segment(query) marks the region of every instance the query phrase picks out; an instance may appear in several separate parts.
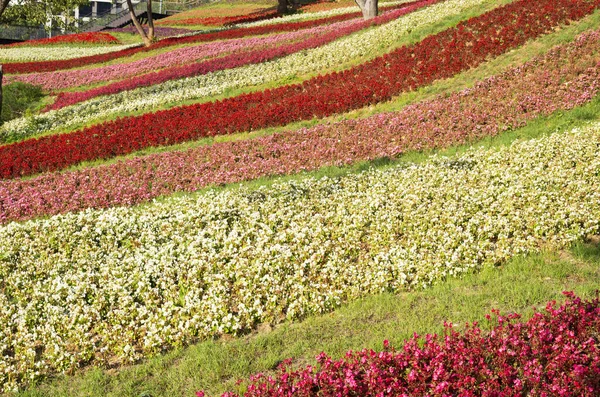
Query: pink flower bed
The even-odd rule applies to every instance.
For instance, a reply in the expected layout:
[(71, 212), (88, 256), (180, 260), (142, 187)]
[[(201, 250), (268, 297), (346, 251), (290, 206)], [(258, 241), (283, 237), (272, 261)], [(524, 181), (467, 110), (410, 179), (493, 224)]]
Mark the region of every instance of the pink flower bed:
[[(287, 360), (273, 376), (259, 374), (250, 378), (245, 397), (365, 396), (487, 396), (491, 397), (534, 396), (592, 397), (600, 395), (600, 302), (598, 298), (583, 301), (571, 293), (565, 293), (569, 299), (558, 308), (555, 301), (548, 303), (544, 312), (536, 312), (530, 320), (522, 322), (518, 314), (501, 315), (496, 310), (486, 317), (488, 323), (483, 329), (493, 326), (490, 332), (483, 331), (477, 323), (467, 324), (464, 332), (458, 332), (446, 323), (445, 336), (427, 335), (422, 338), (416, 335), (397, 351), (384, 340), (384, 350), (380, 352), (365, 349), (359, 352), (349, 351), (343, 359), (335, 360), (323, 353), (317, 356), (317, 365), (294, 370), (291, 366), (291, 360)], [(221, 397), (238, 397), (235, 393), (227, 392)], [(206, 394), (200, 391), (195, 394), (202, 397)]]
[[(231, 54), (237, 54), (255, 51), (262, 51), (296, 41), (319, 37), (322, 35), (352, 26), (364, 26), (364, 22), (360, 20), (351, 20), (328, 25), (318, 26), (313, 28), (263, 37), (253, 37), (216, 42), (178, 49), (129, 63), (111, 65), (90, 69), (71, 70), (8, 76), (6, 82), (19, 81), (41, 86), (47, 90), (55, 90), (113, 80), (124, 80), (136, 75), (160, 69), (183, 65), (188, 65), (202, 59)], [(60, 98), (64, 101), (70, 97), (86, 96), (81, 92), (75, 93), (65, 93)], [(50, 108), (59, 108), (65, 105), (55, 105)], [(143, 81), (150, 76), (144, 76)]]
[(496, 134), (502, 131), (524, 125), (528, 120), (589, 102), (600, 91), (600, 30), (581, 35), (575, 42), (557, 47), (544, 56), (479, 83), (473, 88), (409, 106), (396, 113), (382, 114), (359, 120), (351, 120), (236, 142), (217, 143), (180, 152), (168, 152), (129, 159), (113, 164), (70, 172), (45, 174), (28, 180), (6, 180), (0, 182), (0, 222), (81, 210), (90, 207), (100, 208), (141, 203), (156, 197), (179, 191), (192, 191), (211, 185), (239, 182), (265, 176), (295, 173), (304, 170), (313, 170), (328, 165), (340, 165), (384, 157), (393, 157), (406, 151), (448, 146)]

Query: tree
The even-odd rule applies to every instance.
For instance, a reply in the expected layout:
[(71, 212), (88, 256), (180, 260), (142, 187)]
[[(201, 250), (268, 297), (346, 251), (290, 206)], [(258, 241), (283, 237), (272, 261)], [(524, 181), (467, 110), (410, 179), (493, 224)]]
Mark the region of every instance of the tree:
[(141, 37), (145, 45), (149, 47), (155, 39), (154, 26), (153, 22), (152, 9), (152, 0), (148, 0), (147, 3), (148, 27), (148, 32), (145, 31), (137, 17), (135, 13), (135, 10), (131, 0), (126, 0), (129, 10), (130, 15), (133, 23)]
[(355, 1), (361, 10), (363, 14), (363, 18), (366, 19), (370, 19), (376, 17), (378, 14), (378, 0), (355, 0)]
[(277, 11), (278, 14), (285, 14), (293, 10), (296, 10), (298, 6), (298, 0), (278, 0), (278, 4)]
[(54, 27), (62, 29), (69, 29), (74, 27), (76, 21), (73, 17), (75, 8), (88, 3), (89, 0), (0, 0), (0, 22), (5, 23), (32, 26), (38, 26), (43, 25), (49, 28)]

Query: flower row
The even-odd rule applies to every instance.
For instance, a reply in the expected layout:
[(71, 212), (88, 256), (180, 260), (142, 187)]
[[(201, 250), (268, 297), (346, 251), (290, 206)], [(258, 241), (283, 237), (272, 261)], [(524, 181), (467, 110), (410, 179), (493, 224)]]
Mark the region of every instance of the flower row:
[(61, 70), (99, 63), (130, 56), (140, 52), (146, 52), (161, 48), (190, 43), (211, 41), (245, 37), (248, 36), (266, 34), (277, 32), (294, 31), (300, 29), (352, 19), (356, 17), (359, 13), (347, 13), (329, 17), (312, 20), (277, 24), (275, 25), (248, 27), (220, 30), (214, 32), (198, 33), (188, 36), (163, 39), (149, 47), (140, 46), (119, 51), (92, 56), (85, 56), (73, 59), (52, 61), (36, 62), (28, 62), (9, 64), (4, 65), (4, 69), (5, 73), (26, 73)]
[(326, 116), (390, 99), (393, 95), (428, 84), (437, 79), (449, 77), (461, 71), (478, 65), (490, 57), (499, 55), (567, 21), (579, 19), (592, 12), (600, 4), (600, 0), (579, 1), (565, 0), (540, 0), (534, 4), (528, 0), (519, 0), (463, 22), (457, 26), (428, 37), (416, 44), (402, 47), (386, 55), (344, 71), (318, 76), (303, 83), (243, 95), (214, 102), (186, 106), (107, 122), (71, 133), (45, 136), (0, 147), (0, 178), (9, 178), (62, 169), (81, 162), (123, 155), (148, 147), (188, 141), (199, 138), (286, 124), (293, 121)]
[(274, 10), (266, 11), (268, 10), (262, 10), (250, 14), (233, 16), (215, 17), (190, 18), (164, 21), (162, 24), (167, 24), (171, 26), (190, 25), (219, 26), (245, 23), (250, 23), (275, 18), (280, 15)]
[(75, 104), (102, 95), (108, 95), (162, 83), (173, 80), (181, 79), (251, 64), (257, 64), (306, 50), (323, 46), (340, 38), (369, 27), (385, 24), (415, 10), (435, 3), (440, 0), (419, 0), (399, 10), (389, 12), (367, 21), (360, 19), (327, 25), (325, 29), (321, 27), (311, 29), (303, 41), (297, 32), (296, 37), (292, 42), (282, 43), (277, 40), (262, 44), (262, 48), (254, 49), (242, 45), (243, 53), (238, 52), (202, 62), (169, 68), (156, 72), (135, 77), (96, 88), (81, 92), (61, 93), (56, 100), (48, 109), (59, 109), (66, 106)]
[(396, 48), (398, 44), (411, 30), (420, 29), (439, 23), (449, 17), (455, 17), (479, 5), (494, 3), (489, 0), (447, 0), (430, 6), (426, 9), (413, 12), (387, 24), (359, 32), (326, 45), (260, 64), (253, 64), (238, 68), (228, 69), (191, 78), (172, 81), (104, 97), (92, 99), (86, 102), (43, 114), (14, 120), (6, 123), (0, 127), (0, 140), (4, 141), (19, 140), (29, 136), (56, 130), (64, 130), (80, 124), (91, 124), (94, 120), (110, 118), (116, 115), (134, 111), (151, 111), (165, 103), (173, 103), (218, 95), (222, 94), (229, 90), (267, 83), (275, 83), (280, 80), (334, 68), (341, 68), (359, 60), (371, 58), (382, 48)]
[[(168, 37), (177, 36), (185, 34), (189, 34), (193, 32), (193, 30), (182, 28), (176, 28), (159, 26), (155, 26), (155, 35), (160, 38)], [(110, 32), (124, 33), (128, 33), (136, 35), (138, 34), (137, 28), (133, 25), (129, 25), (121, 28), (111, 28)], [(144, 25), (144, 28), (147, 32), (147, 26)]]
[[(237, 54), (280, 46), (287, 43), (309, 38), (314, 35), (319, 35), (356, 22), (351, 20), (295, 31), (266, 36), (252, 37), (214, 42), (180, 48), (128, 63), (112, 64), (93, 68), (36, 73), (8, 76), (6, 82), (19, 81), (41, 86), (48, 90), (53, 90), (79, 86), (118, 79), (123, 80), (133, 76), (170, 67), (183, 65), (192, 66), (194, 62), (207, 58), (221, 57), (230, 54)], [(151, 82), (156, 73), (143, 77)], [(81, 95), (80, 91), (75, 95)]]
[[(482, 328), (476, 323), (467, 326), (463, 332), (457, 332), (449, 323), (443, 337), (429, 334), (422, 338), (416, 335), (397, 351), (384, 340), (384, 351), (363, 350), (359, 352), (349, 351), (343, 359), (335, 360), (323, 353), (316, 357), (319, 365), (295, 369), (291, 367), (292, 360), (286, 360), (274, 376), (259, 374), (251, 377), (246, 391), (240, 397), (285, 397), (314, 396), (317, 389), (319, 396), (461, 396), (537, 396), (590, 397), (600, 395), (600, 338), (597, 331), (600, 327), (600, 302), (598, 298), (583, 301), (572, 293), (563, 293), (569, 297), (567, 302), (557, 308), (554, 301), (547, 304), (544, 312), (536, 312), (530, 320), (522, 323), (518, 314), (501, 316), (497, 310), (487, 317), (487, 327)], [(228, 392), (221, 397), (237, 397), (237, 394)], [(205, 392), (196, 392), (197, 397), (205, 397)]]
[(600, 232), (600, 124), (488, 151), (478, 150), (456, 158), (435, 158), (419, 165), (402, 166), (319, 180), (309, 178), (251, 190), (242, 188), (161, 200), (138, 208), (117, 207), (0, 226), (0, 384), (7, 390), (52, 372), (71, 370), (91, 362), (115, 364), (137, 359), (208, 336), (250, 329), (260, 322), (294, 318), (329, 310), (343, 302), (383, 291), (398, 291), (410, 286), (421, 286), (545, 247), (563, 247), (582, 237)]
[(36, 40), (29, 40), (24, 42), (11, 44), (6, 47), (19, 47), (35, 45), (39, 45), (44, 46), (58, 44), (120, 44), (120, 42), (117, 38), (110, 34), (105, 32), (87, 32), (83, 33), (71, 34)]
[(385, 157), (392, 157), (407, 151), (457, 144), (493, 135), (507, 129), (517, 128), (532, 118), (581, 105), (597, 95), (600, 88), (600, 32), (590, 32), (581, 36), (573, 43), (555, 48), (546, 55), (480, 83), (471, 89), (412, 105), (396, 113), (376, 115), (362, 120), (345, 121), (243, 141), (219, 143), (178, 152), (167, 152), (139, 157), (104, 166), (63, 173), (44, 174), (28, 180), (8, 180), (0, 182), (0, 223), (85, 209), (135, 204), (179, 191), (193, 191), (207, 186), (231, 183), (267, 176), (296, 173), (305, 170), (312, 170), (328, 165), (339, 165)]
[[(0, 47), (0, 59), (4, 62), (23, 62), (38, 61), (42, 62), (49, 61), (64, 62), (64, 60), (78, 59), (80, 57), (85, 57), (102, 56), (116, 52), (125, 51), (130, 51), (136, 48), (138, 45), (109, 45), (91, 46), (55, 45), (48, 47), (39, 47), (35, 46), (27, 47), (14, 47), (10, 46), (4, 47)], [(3, 65), (6, 74), (16, 65), (24, 64), (26, 63), (7, 63)]]

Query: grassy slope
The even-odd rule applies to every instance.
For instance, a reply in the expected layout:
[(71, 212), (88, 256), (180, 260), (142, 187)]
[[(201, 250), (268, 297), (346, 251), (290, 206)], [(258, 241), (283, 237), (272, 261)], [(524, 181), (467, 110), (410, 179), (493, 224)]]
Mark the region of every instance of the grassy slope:
[[(546, 253), (517, 258), (498, 268), (486, 268), (482, 272), (451, 280), (426, 290), (408, 292), (396, 295), (384, 294), (354, 302), (326, 315), (310, 317), (299, 323), (286, 323), (273, 329), (267, 326), (241, 339), (231, 338), (205, 342), (152, 359), (135, 366), (113, 370), (94, 368), (72, 377), (59, 377), (19, 395), (26, 396), (161, 396), (194, 395), (194, 391), (202, 388), (214, 393), (230, 390), (240, 391), (243, 386), (235, 386), (235, 380), (257, 372), (271, 371), (283, 358), (294, 357), (299, 365), (314, 362), (313, 357), (322, 350), (339, 358), (346, 350), (368, 348), (381, 349), (382, 339), (388, 339), (397, 347), (414, 332), (425, 333), (442, 332), (444, 320), (459, 324), (469, 321), (481, 321), (492, 307), (506, 311), (517, 311), (531, 316), (531, 306), (539, 306), (552, 299), (560, 299), (560, 290), (574, 290), (582, 296), (592, 296), (600, 281), (600, 239), (594, 238), (591, 243), (575, 245), (570, 252)], [(479, 79), (523, 61), (555, 44), (570, 40), (578, 32), (598, 24), (600, 17), (597, 13), (585, 21), (538, 40), (469, 72), (412, 93), (404, 94), (394, 101), (332, 118), (362, 117), (370, 114), (399, 109), (407, 104), (438, 94), (470, 86)], [(586, 121), (600, 118), (600, 97), (580, 108), (535, 120), (525, 127), (475, 144), (479, 146), (495, 147), (509, 144), (516, 139), (536, 137), (548, 132), (565, 130)], [(386, 167), (390, 161), (381, 160), (343, 168), (329, 167), (309, 174), (316, 176), (345, 174), (373, 166)], [(413, 152), (403, 156), (396, 161), (420, 162), (430, 153)], [(471, 145), (465, 145), (442, 151), (442, 154), (461, 153)], [(247, 184), (267, 184), (278, 178), (264, 178)], [(282, 129), (270, 129), (260, 134), (273, 133)], [(316, 123), (312, 121), (296, 125), (307, 125)], [(297, 174), (284, 179), (299, 178)]]
[[(270, 371), (285, 358), (294, 357), (298, 364), (312, 363), (315, 355), (321, 351), (337, 357), (350, 349), (381, 348), (381, 340), (388, 339), (397, 346), (414, 333), (440, 333), (444, 320), (459, 324), (469, 321), (480, 321), (492, 307), (531, 315), (531, 306), (540, 306), (549, 300), (560, 298), (561, 290), (573, 290), (583, 296), (591, 296), (600, 284), (600, 238), (594, 237), (589, 244), (576, 244), (570, 252), (549, 252), (517, 258), (497, 268), (489, 267), (478, 273), (468, 275), (460, 279), (452, 279), (426, 290), (411, 291), (396, 295), (386, 294), (371, 297), (348, 304), (330, 314), (310, 317), (299, 323), (286, 323), (273, 329), (268, 325), (251, 335), (238, 339), (230, 337), (205, 342), (160, 356), (131, 367), (112, 369), (92, 368), (74, 376), (62, 376), (20, 394), (24, 396), (159, 396), (192, 395), (196, 389), (204, 388), (215, 394), (228, 390), (241, 391), (234, 381), (256, 372)], [(585, 106), (532, 121), (527, 126), (474, 144), (492, 148), (507, 145), (518, 139), (529, 139), (553, 132), (560, 132), (593, 120), (600, 120), (600, 96)], [(441, 151), (409, 153), (394, 161), (384, 160), (360, 163), (350, 167), (329, 167), (313, 172), (277, 178), (265, 178), (245, 183), (251, 186), (267, 185), (283, 179), (296, 179), (309, 175), (317, 177), (324, 175), (333, 176), (359, 171), (372, 167), (387, 167), (399, 162), (421, 162), (434, 152), (448, 156), (468, 150), (472, 145), (462, 145)], [(235, 189), (238, 185), (229, 185), (219, 189)]]
[(487, 268), (477, 274), (470, 274), (460, 279), (453, 279), (428, 289), (396, 294), (383, 294), (356, 301), (329, 314), (311, 317), (297, 323), (286, 323), (273, 329), (269, 325), (243, 338), (208, 341), (149, 360), (141, 364), (117, 370), (92, 369), (72, 377), (61, 377), (20, 394), (24, 396), (193, 396), (196, 390), (203, 389), (215, 394), (229, 390), (243, 392), (243, 385), (236, 386), (236, 380), (258, 372), (272, 371), (283, 360), (292, 356), (297, 366), (314, 362), (314, 357), (322, 351), (339, 358), (348, 350), (359, 350), (364, 348), (381, 349), (383, 340), (388, 339), (393, 345), (399, 346), (414, 333), (443, 333), (443, 321), (450, 321), (460, 328), (465, 322), (479, 321), (484, 323), (484, 316), (494, 307), (504, 312), (515, 311), (530, 317), (533, 307), (541, 308), (548, 300), (561, 299), (561, 290), (572, 290), (584, 297), (592, 297), (600, 282), (600, 240), (595, 238), (593, 243), (577, 244), (568, 252), (542, 254), (516, 258), (499, 268)]

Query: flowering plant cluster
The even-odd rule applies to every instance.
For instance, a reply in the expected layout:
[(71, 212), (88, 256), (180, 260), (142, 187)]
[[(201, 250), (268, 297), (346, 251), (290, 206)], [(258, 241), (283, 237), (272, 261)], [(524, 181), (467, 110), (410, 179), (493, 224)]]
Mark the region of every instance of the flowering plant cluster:
[(184, 25), (194, 25), (215, 26), (232, 25), (240, 23), (248, 23), (271, 19), (280, 15), (274, 10), (271, 9), (265, 10), (256, 11), (252, 13), (244, 15), (212, 17), (194, 18), (180, 19), (163, 22), (173, 26)]
[[(65, 93), (61, 93), (53, 104), (48, 106), (47, 110), (58, 109), (102, 95), (107, 95), (133, 89), (162, 83), (167, 81), (205, 74), (215, 71), (238, 67), (250, 64), (256, 64), (302, 51), (322, 46), (335, 40), (371, 26), (375, 26), (387, 23), (401, 16), (435, 3), (440, 0), (418, 0), (399, 10), (389, 12), (367, 21), (360, 19), (336, 23), (291, 33), (286, 33), (261, 39), (254, 39), (260, 43), (256, 49), (243, 44), (233, 53), (228, 55), (216, 48), (214, 55), (219, 54), (219, 57), (202, 62), (172, 67), (160, 71), (113, 83), (85, 91)], [(27, 75), (19, 81), (39, 83), (39, 75), (30, 80)], [(51, 76), (52, 85), (56, 84), (56, 79), (61, 80), (61, 76)], [(87, 70), (77, 71), (84, 80)], [(220, 45), (221, 49), (226, 49), (228, 45)], [(152, 66), (150, 61), (147, 66)]]
[[(182, 28), (176, 28), (160, 26), (155, 26), (155, 35), (160, 38), (176, 36), (195, 32), (193, 30)], [(134, 25), (130, 25), (120, 28), (114, 28), (110, 29), (110, 32), (124, 33), (128, 33), (137, 35), (138, 33), (137, 29)], [(147, 26), (143, 27), (147, 30)]]
[(40, 46), (44, 46), (58, 44), (120, 44), (120, 42), (117, 38), (110, 34), (105, 32), (85, 32), (83, 33), (71, 34), (36, 40), (29, 40), (24, 42), (11, 44), (6, 46), (7, 47)]
[[(13, 63), (4, 65), (4, 69), (5, 73), (27, 73), (49, 71), (74, 68), (96, 63), (106, 62), (112, 60), (130, 56), (140, 52), (145, 52), (176, 45), (198, 42), (204, 42), (228, 39), (279, 32), (291, 31), (357, 18), (357, 14), (348, 13), (324, 18), (264, 26), (254, 26), (232, 29), (221, 30), (216, 32), (200, 33), (183, 37), (178, 37), (163, 39), (149, 47), (139, 46), (109, 53), (64, 60), (32, 62)], [(401, 7), (401, 4), (395, 7)]]
[(292, 76), (318, 72), (324, 69), (341, 68), (353, 62), (374, 57), (381, 48), (396, 48), (401, 39), (412, 30), (433, 25), (451, 16), (458, 16), (474, 7), (491, 0), (447, 0), (408, 14), (386, 24), (362, 31), (320, 47), (304, 51), (271, 61), (210, 73), (192, 78), (177, 80), (93, 99), (86, 102), (26, 118), (17, 119), (4, 124), (0, 128), (0, 141), (19, 140), (29, 136), (66, 128), (80, 124), (92, 124), (95, 120), (102, 119), (127, 112), (151, 111), (161, 104), (208, 97), (225, 93), (228, 90), (266, 83), (274, 83), (281, 79), (287, 79)]
[[(518, 314), (500, 315), (498, 310), (487, 316), (488, 327), (493, 326), (488, 333), (476, 323), (467, 325), (463, 332), (457, 331), (447, 323), (444, 337), (429, 334), (422, 338), (416, 335), (399, 350), (395, 350), (388, 341), (384, 341), (384, 350), (380, 352), (365, 349), (359, 352), (349, 351), (343, 359), (335, 360), (323, 353), (317, 357), (318, 365), (294, 370), (291, 366), (292, 360), (285, 361), (275, 376), (259, 374), (250, 378), (250, 383), (243, 397), (358, 396), (494, 396), (500, 397), (537, 396), (593, 397), (600, 394), (600, 335), (600, 302), (598, 298), (585, 301), (566, 291), (567, 302), (556, 308), (556, 301), (548, 302), (544, 312), (536, 312), (530, 320), (522, 322)], [(227, 392), (221, 397), (239, 397), (234, 393)], [(205, 392), (196, 392), (197, 397), (205, 397)]]
[(359, 296), (426, 285), (467, 271), (502, 262), (515, 255), (538, 251), (540, 247), (559, 248), (600, 230), (600, 124), (499, 149), (472, 151), (460, 157), (432, 159), (424, 163), (317, 180), (311, 178), (252, 189), (245, 188), (208, 192), (202, 195), (169, 198), (137, 208), (121, 207), (62, 215), (0, 226), (0, 383), (6, 392), (54, 371), (72, 370), (88, 363), (124, 363), (209, 336), (250, 329), (258, 323), (322, 312)]
[[(193, 46), (188, 46), (127, 63), (111, 64), (93, 68), (36, 73), (7, 76), (6, 82), (19, 81), (40, 86), (48, 90), (54, 90), (113, 80), (127, 80), (129, 85), (131, 80), (140, 81), (152, 81), (156, 79), (157, 73), (152, 73), (139, 79), (128, 79), (129, 77), (160, 70), (160, 75), (173, 70), (180, 70), (174, 67), (184, 65), (188, 68), (198, 67), (197, 61), (209, 59), (213, 60), (226, 58), (235, 59), (244, 59), (240, 54), (253, 53), (262, 54), (263, 51), (302, 41), (328, 33), (347, 26), (357, 24), (361, 20), (350, 20), (312, 28), (266, 36), (252, 37), (206, 43)], [(67, 93), (61, 93), (58, 100), (63, 99)], [(77, 95), (82, 95), (88, 91), (71, 93)], [(181, 73), (183, 78), (187, 74)]]
[(269, 175), (288, 174), (335, 164), (339, 165), (383, 157), (393, 157), (405, 151), (445, 146), (494, 135), (503, 130), (522, 126), (527, 120), (562, 109), (569, 109), (582, 104), (597, 96), (600, 89), (600, 31), (580, 35), (574, 42), (554, 48), (545, 55), (479, 83), (473, 88), (409, 106), (396, 113), (380, 114), (361, 120), (350, 120), (243, 141), (215, 143), (181, 152), (165, 152), (126, 160), (104, 166), (63, 173), (44, 174), (28, 180), (8, 180), (0, 182), (0, 223), (85, 209), (135, 204), (178, 191), (192, 191), (211, 185), (227, 184)]
[(50, 61), (60, 62), (66, 60), (76, 59), (80, 57), (84, 57), (104, 55), (116, 52), (125, 51), (135, 48), (138, 45), (102, 45), (96, 46), (55, 45), (46, 47), (38, 46), (16, 47), (0, 47), (0, 59), (4, 62), (19, 62), (17, 63), (4, 63), (4, 69), (7, 73), (15, 66), (23, 64)]
[(573, 1), (569, 0), (541, 0), (534, 3), (528, 0), (519, 0), (463, 22), (457, 26), (428, 37), (416, 44), (402, 47), (386, 55), (344, 71), (318, 76), (303, 83), (243, 95), (214, 102), (185, 106), (104, 123), (71, 133), (45, 136), (0, 147), (0, 178), (9, 178), (57, 170), (85, 161), (112, 157), (129, 153), (143, 148), (188, 141), (199, 138), (286, 124), (293, 121), (326, 116), (390, 99), (394, 95), (450, 76), (481, 63), (491, 56), (496, 56), (533, 38), (564, 22), (579, 19), (595, 10), (600, 0)]

